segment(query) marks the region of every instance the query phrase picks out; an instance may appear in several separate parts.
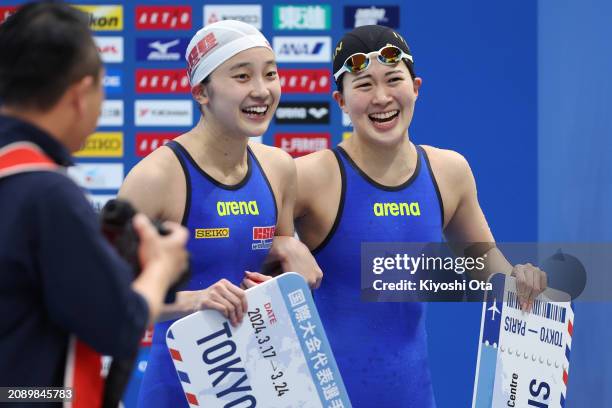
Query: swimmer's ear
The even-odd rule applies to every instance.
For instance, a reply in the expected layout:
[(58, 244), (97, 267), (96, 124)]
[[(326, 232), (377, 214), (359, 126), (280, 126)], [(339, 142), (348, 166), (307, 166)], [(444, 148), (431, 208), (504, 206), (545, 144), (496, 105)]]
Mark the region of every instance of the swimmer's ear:
[(341, 110), (348, 114), (348, 113), (345, 108), (345, 100), (343, 94), (338, 91), (334, 91), (333, 95), (332, 95), (334, 100), (337, 102)]
[(191, 92), (193, 99), (197, 101), (200, 105), (205, 105), (208, 103), (209, 99), (207, 88), (204, 84), (200, 83), (192, 87)]
[(416, 96), (418, 96), (419, 90), (422, 84), (422, 78), (418, 77), (415, 77), (413, 81), (413, 89)]

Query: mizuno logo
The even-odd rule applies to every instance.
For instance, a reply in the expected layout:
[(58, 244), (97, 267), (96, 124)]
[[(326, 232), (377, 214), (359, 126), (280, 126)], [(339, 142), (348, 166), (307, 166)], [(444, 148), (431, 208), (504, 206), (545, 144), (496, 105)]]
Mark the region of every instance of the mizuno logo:
[(156, 41), (152, 43), (148, 44), (150, 48), (153, 48), (162, 54), (167, 54), (170, 48), (179, 44), (179, 40), (177, 39), (175, 40), (164, 43), (160, 41)]

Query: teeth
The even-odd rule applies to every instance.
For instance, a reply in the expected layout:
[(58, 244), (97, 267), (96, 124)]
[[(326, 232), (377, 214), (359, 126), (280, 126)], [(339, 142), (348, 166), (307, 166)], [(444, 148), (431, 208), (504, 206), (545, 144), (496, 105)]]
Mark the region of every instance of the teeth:
[(248, 113), (252, 113), (261, 114), (265, 113), (268, 109), (268, 107), (266, 106), (251, 106), (253, 107), (248, 107), (242, 110)]
[(398, 109), (393, 111), (382, 113), (378, 113), (370, 114), (369, 116), (373, 119), (384, 120), (392, 117), (399, 113)]

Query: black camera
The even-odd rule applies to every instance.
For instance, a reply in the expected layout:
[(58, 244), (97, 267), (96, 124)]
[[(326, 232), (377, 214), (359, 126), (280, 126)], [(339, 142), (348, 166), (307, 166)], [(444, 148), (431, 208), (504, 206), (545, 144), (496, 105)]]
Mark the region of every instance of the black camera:
[[(100, 213), (101, 227), (103, 233), (107, 239), (115, 248), (122, 258), (126, 260), (132, 268), (135, 278), (141, 271), (142, 267), (140, 264), (138, 253), (139, 243), (139, 238), (137, 232), (133, 229), (132, 221), (136, 211), (130, 203), (124, 200), (113, 199), (107, 202), (102, 209)], [(190, 272), (189, 267), (181, 274), (181, 278), (168, 291), (165, 301), (167, 303), (174, 303), (177, 290), (189, 281), (190, 277)], [(165, 229), (162, 223), (157, 220), (151, 221), (160, 235), (168, 235), (169, 231)]]

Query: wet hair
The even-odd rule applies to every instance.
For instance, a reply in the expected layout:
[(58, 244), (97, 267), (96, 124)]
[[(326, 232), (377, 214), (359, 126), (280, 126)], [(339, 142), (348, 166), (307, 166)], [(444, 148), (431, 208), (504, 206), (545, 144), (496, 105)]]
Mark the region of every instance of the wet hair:
[(57, 102), (71, 85), (87, 76), (93, 76), (95, 80), (99, 80), (102, 64), (89, 29), (89, 20), (86, 14), (64, 3), (55, 1), (45, 1), (36, 3), (29, 3), (21, 7), (0, 26), (0, 103), (9, 106), (48, 110)]

